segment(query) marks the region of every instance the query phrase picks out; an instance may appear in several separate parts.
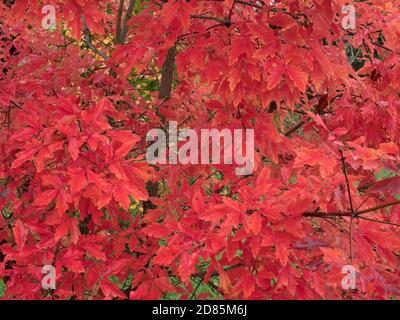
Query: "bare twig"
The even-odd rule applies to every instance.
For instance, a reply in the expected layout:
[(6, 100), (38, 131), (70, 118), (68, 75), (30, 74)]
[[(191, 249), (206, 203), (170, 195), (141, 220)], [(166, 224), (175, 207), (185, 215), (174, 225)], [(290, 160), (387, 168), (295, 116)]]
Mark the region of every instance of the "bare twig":
[[(305, 217), (350, 217), (352, 216), (352, 212), (320, 212), (316, 211), (318, 212), (306, 212), (302, 215)], [(356, 217), (358, 218), (361, 214), (363, 214), (381, 209), (391, 206), (400, 204), (400, 200), (396, 200), (398, 201), (394, 201), (380, 205), (376, 206), (377, 207), (370, 208), (363, 210), (357, 212), (355, 216)]]
[[(319, 97), (318, 104), (314, 106), (314, 110), (313, 113), (320, 115), (324, 114), (329, 113), (331, 113), (324, 110), (329, 106), (328, 97), (328, 95), (323, 95)], [(285, 137), (290, 135), (297, 130), (302, 127), (312, 119), (308, 116), (306, 120), (302, 120), (296, 125), (292, 128), (291, 128), (286, 132), (284, 133)], [(333, 101), (337, 98), (335, 97), (329, 101)]]
[[(340, 228), (338, 229), (342, 232), (350, 233), (335, 219), (337, 218), (329, 217), (322, 217), (322, 219), (323, 219), (334, 227), (336, 228)], [(332, 222), (333, 220), (336, 224), (335, 224)], [(330, 221), (331, 219), (332, 221)]]
[(109, 58), (106, 54), (94, 46), (92, 42), (92, 36), (89, 29), (85, 19), (83, 15), (81, 16), (81, 20), (83, 24), (84, 30), (83, 29), (85, 42), (87, 46), (87, 47), (91, 49), (92, 51), (101, 56), (104, 60), (108, 60)]
[(14, 101), (12, 100), (10, 100), (11, 104), (12, 104), (19, 109), (22, 109), (22, 106)]
[(200, 286), (203, 281), (202, 277), (201, 279), (200, 277), (199, 281), (196, 286), (189, 299), (191, 300), (195, 297), (196, 293)]
[(367, 196), (365, 200), (364, 199), (356, 209), (356, 211), (357, 213), (359, 209), (367, 202), (370, 197), (371, 196)]
[(258, 9), (262, 9), (264, 6), (265, 5), (260, 5), (256, 3), (252, 3), (250, 2), (239, 0), (235, 0), (235, 3), (244, 4), (242, 5), (250, 6), (254, 7)]
[(230, 26), (231, 25), (231, 21), (228, 19), (222, 19), (217, 17), (202, 15), (192, 15), (190, 16), (192, 19), (196, 19), (211, 20), (216, 21), (226, 26)]
[(349, 181), (346, 167), (345, 158), (342, 151), (343, 150), (339, 150), (341, 156), (342, 168), (345, 178), (347, 190), (350, 207), (352, 213), (354, 214), (354, 210), (353, 205), (352, 198), (351, 194)]
[(284, 134), (285, 136), (289, 136), (290, 135), (302, 127), (306, 122), (304, 121), (300, 121), (298, 124), (291, 128), (286, 132)]
[(361, 216), (357, 217), (364, 220), (367, 220), (373, 222), (385, 224), (390, 225), (396, 226), (400, 227), (400, 224), (392, 223), (393, 222), (379, 220), (365, 217)]
[(342, 150), (339, 150), (341, 156), (342, 168), (345, 178), (348, 197), (350, 206), (351, 214), (350, 222), (349, 227), (349, 253), (350, 263), (352, 262), (353, 258), (353, 248), (352, 244), (353, 240), (353, 219), (355, 215), (351, 193), (350, 187), (345, 160), (344, 154), (343, 154)]
[(162, 4), (159, 3), (155, 1), (151, 0), (146, 0), (149, 2), (157, 6), (161, 9), (162, 8)]

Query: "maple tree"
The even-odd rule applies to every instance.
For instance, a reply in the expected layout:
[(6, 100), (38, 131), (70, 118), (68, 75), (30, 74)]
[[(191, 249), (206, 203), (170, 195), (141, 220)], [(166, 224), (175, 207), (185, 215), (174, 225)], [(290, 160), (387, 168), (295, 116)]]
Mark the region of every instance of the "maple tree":
[[(345, 0), (289, 0), (283, 1), (223, 0), (137, 0), (101, 1), (87, 0), (17, 1), (1, 0), (0, 5), (0, 188), (0, 278), (5, 288), (4, 299), (157, 299), (161, 298), (290, 299), (388, 299), (400, 297), (400, 154), (399, 150), (400, 132), (400, 17), (398, 1), (353, 1), (357, 14), (357, 28), (345, 30), (340, 23)], [(179, 128), (254, 128), (255, 140), (255, 170), (251, 175), (237, 176), (232, 165), (151, 165), (146, 162), (146, 133), (153, 128), (166, 128), (168, 121), (177, 121)], [(357, 289), (346, 291), (341, 287), (342, 267), (351, 264), (357, 269)], [(56, 290), (44, 290), (41, 286), (43, 264), (56, 266)], [(57, 25), (54, 31), (41, 28), (44, 4), (56, 7)]]

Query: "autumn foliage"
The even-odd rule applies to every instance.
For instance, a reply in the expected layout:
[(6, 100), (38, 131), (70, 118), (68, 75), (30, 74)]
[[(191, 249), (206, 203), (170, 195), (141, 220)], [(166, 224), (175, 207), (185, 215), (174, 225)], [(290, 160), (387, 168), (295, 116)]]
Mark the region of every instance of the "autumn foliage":
[[(341, 23), (344, 0), (226, 1), (197, 0), (111, 1), (77, 0), (1, 0), (0, 5), (0, 279), (5, 289), (3, 299), (154, 299), (167, 298), (192, 299), (392, 299), (400, 297), (400, 95), (400, 14), (398, 0), (350, 1), (357, 13), (356, 29), (344, 29)], [(165, 129), (169, 121), (177, 121), (179, 128), (255, 129), (255, 170), (251, 175), (237, 176), (232, 165), (149, 165), (145, 157), (147, 132), (155, 127)], [(43, 265), (56, 267), (56, 290), (44, 290), (41, 285)], [(43, 5), (55, 6), (58, 26), (53, 30), (42, 29)], [(357, 287), (352, 290), (343, 290), (341, 283), (345, 264), (357, 269)]]

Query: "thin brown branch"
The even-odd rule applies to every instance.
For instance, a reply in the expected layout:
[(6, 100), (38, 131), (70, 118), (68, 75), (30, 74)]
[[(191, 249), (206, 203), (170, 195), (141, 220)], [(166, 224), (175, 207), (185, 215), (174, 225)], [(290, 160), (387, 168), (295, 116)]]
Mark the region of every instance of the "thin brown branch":
[(14, 101), (12, 100), (10, 100), (11, 104), (12, 104), (19, 109), (22, 109), (22, 106)]
[(393, 50), (383, 45), (373, 41), (371, 41), (372, 44), (386, 50), (390, 52), (394, 52)]
[(127, 11), (125, 15), (122, 27), (121, 34), (121, 43), (125, 43), (128, 31), (128, 23), (131, 18), (133, 14), (134, 7), (136, 2), (136, 0), (130, 0)]
[(352, 213), (354, 214), (354, 211), (352, 198), (351, 194), (349, 181), (347, 171), (345, 160), (342, 150), (339, 150), (341, 157), (342, 167), (343, 173), (345, 177), (347, 191), (350, 207)]
[(200, 277), (199, 281), (196, 286), (189, 299), (192, 300), (196, 295), (197, 291), (202, 283), (203, 281), (202, 277), (201, 279)]
[[(332, 113), (324, 110), (329, 106), (328, 97), (328, 95), (326, 94), (319, 97), (318, 104), (314, 106), (314, 113), (320, 115), (328, 113)], [(287, 132), (283, 134), (286, 136), (292, 135), (291, 134), (299, 129), (307, 123), (308, 123), (311, 118), (307, 116), (307, 120), (303, 120), (301, 121), (296, 125), (292, 128), (287, 131)], [(335, 97), (330, 100), (332, 101), (337, 97)]]
[[(224, 270), (225, 271), (227, 271), (242, 267), (245, 265), (242, 263), (238, 263), (233, 265), (225, 267)], [(194, 276), (205, 279), (204, 278), (207, 273), (207, 272), (203, 271), (205, 272), (200, 272), (196, 274), (192, 275)], [(219, 275), (218, 271), (213, 271), (210, 275), (210, 277), (218, 276)]]
[(358, 216), (362, 214), (378, 210), (386, 207), (395, 205), (400, 204), (400, 200), (395, 200), (397, 201), (394, 201), (380, 205), (379, 205), (375, 207), (359, 211), (358, 211), (356, 215)]
[(122, 16), (124, 5), (124, 0), (120, 0), (120, 1), (117, 14), (116, 32), (115, 39), (115, 43), (119, 44), (120, 42), (121, 44), (121, 38)]
[(159, 3), (155, 1), (151, 0), (146, 0), (149, 2), (157, 6), (161, 9), (162, 8), (162, 4)]
[(231, 25), (231, 21), (228, 19), (222, 19), (217, 17), (202, 15), (192, 15), (190, 16), (192, 19), (196, 19), (211, 20), (216, 21), (224, 25), (229, 27)]
[(6, 117), (5, 119), (7, 127), (9, 130), (11, 123), (11, 104), (10, 106), (9, 104), (8, 109), (6, 113)]
[[(382, 44), (375, 42), (371, 36), (372, 35), (368, 35), (369, 39), (370, 39), (370, 43), (383, 49), (388, 51), (392, 53), (395, 51), (387, 47)], [(399, 54), (398, 52), (395, 53)]]
[(233, 12), (236, 2), (234, 0), (229, 11), (229, 13), (227, 19), (229, 21), (230, 21), (232, 16)]
[(106, 54), (94, 46), (92, 42), (92, 36), (89, 29), (85, 19), (83, 15), (81, 16), (81, 20), (83, 24), (83, 31), (84, 35), (85, 43), (87, 46), (89, 48), (94, 52), (99, 55), (105, 60), (108, 60), (109, 58)]
[(349, 180), (348, 177), (345, 159), (344, 155), (342, 151), (343, 150), (339, 150), (341, 156), (342, 168), (344, 176), (345, 176), (346, 186), (349, 201), (351, 212), (351, 216), (349, 226), (349, 253), (350, 263), (352, 263), (353, 257), (353, 244), (352, 246), (353, 238), (353, 219), (355, 215), (351, 193)]
[(366, 199), (364, 199), (356, 209), (356, 212), (358, 212), (361, 207), (367, 202), (370, 197), (371, 196), (367, 196)]
[(380, 220), (369, 218), (362, 216), (358, 216), (359, 219), (367, 220), (373, 222), (385, 224), (390, 225), (396, 226), (400, 227), (400, 224), (398, 224), (387, 221)]
[(242, 5), (250, 6), (254, 7), (258, 9), (262, 9), (264, 6), (265, 5), (260, 5), (258, 4), (245, 1), (239, 0), (235, 0), (235, 3), (244, 4)]
[[(302, 215), (305, 217), (350, 217), (352, 216), (352, 212), (320, 212), (316, 211), (318, 212), (306, 212)], [(391, 206), (400, 204), (400, 200), (396, 200), (398, 201), (394, 201), (363, 210), (357, 212), (355, 216), (355, 217), (359, 217), (362, 213), (363, 214), (381, 209)]]
[[(336, 219), (337, 218), (331, 217), (322, 217), (322, 219), (323, 219), (334, 227), (337, 228), (339, 228), (340, 231), (343, 232), (349, 233), (349, 231), (344, 228)], [(333, 220), (336, 224), (335, 224), (331, 221), (329, 220)]]
[(298, 124), (291, 128), (283, 134), (286, 136), (289, 136), (290, 135), (302, 127), (306, 122), (304, 121), (300, 121)]

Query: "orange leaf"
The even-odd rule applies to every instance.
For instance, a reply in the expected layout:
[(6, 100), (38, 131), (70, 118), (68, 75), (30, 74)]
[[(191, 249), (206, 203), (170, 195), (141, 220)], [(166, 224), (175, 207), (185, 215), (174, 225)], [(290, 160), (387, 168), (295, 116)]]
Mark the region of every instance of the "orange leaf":
[(297, 88), (301, 91), (304, 92), (306, 88), (308, 81), (308, 74), (304, 72), (298, 67), (290, 65), (291, 66), (287, 66), (287, 73), (289, 77), (294, 83)]

